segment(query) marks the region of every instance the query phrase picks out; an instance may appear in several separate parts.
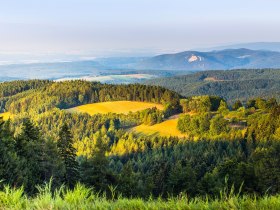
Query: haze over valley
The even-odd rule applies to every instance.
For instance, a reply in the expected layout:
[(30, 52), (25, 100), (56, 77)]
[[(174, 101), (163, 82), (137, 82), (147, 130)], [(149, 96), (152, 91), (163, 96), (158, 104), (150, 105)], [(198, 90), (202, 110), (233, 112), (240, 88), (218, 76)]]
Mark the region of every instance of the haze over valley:
[[(0, 81), (7, 81), (21, 79), (50, 79), (59, 81), (73, 79), (82, 79), (90, 81), (97, 81), (111, 83), (128, 83), (139, 82), (156, 77), (186, 74), (193, 72), (207, 70), (220, 70), (243, 69), (278, 68), (280, 68), (280, 52), (265, 50), (253, 50), (241, 48), (239, 49), (225, 49), (206, 52), (198, 51), (187, 51), (171, 54), (165, 54), (148, 57), (119, 57), (97, 58), (88, 60), (52, 62), (43, 63), (39, 62), (24, 64), (18, 64), (0, 65), (1, 74)], [(246, 46), (254, 46), (254, 44), (243, 44)]]

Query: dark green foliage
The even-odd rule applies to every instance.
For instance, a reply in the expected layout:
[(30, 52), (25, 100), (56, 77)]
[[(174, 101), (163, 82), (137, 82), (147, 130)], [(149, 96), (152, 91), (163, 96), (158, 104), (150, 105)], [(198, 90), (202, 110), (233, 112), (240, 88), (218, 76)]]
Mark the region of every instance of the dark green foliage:
[(158, 78), (146, 81), (145, 83), (148, 84), (159, 85), (175, 91), (182, 95), (186, 97), (192, 96), (205, 95), (214, 95), (222, 97), (226, 100), (231, 104), (236, 100), (240, 100), (244, 102), (251, 98), (261, 97), (264, 98), (269, 98), (274, 97), (278, 100), (280, 99), (279, 95), (280, 87), (280, 73), (279, 69), (257, 69), (253, 70), (246, 69), (242, 70), (216, 71), (206, 71), (198, 72), (191, 74), (165, 78)]
[(233, 110), (237, 110), (243, 106), (241, 101), (239, 100), (238, 100), (233, 104), (232, 108)]
[(73, 146), (73, 138), (67, 125), (68, 124), (64, 124), (61, 128), (59, 134), (59, 138), (57, 144), (58, 149), (60, 158), (62, 159), (64, 166), (64, 171), (65, 169), (63, 180), (64, 183), (71, 188), (75, 187), (75, 183), (79, 180), (79, 168), (78, 164), (76, 160), (76, 150)]
[(19, 93), (27, 91), (33, 89), (38, 89), (43, 87), (51, 83), (51, 81), (45, 80), (33, 80), (23, 81), (24, 80), (20, 81), (6, 82), (0, 83), (0, 110), (1, 112), (5, 111), (6, 102), (11, 98), (11, 96), (15, 95)]
[(140, 112), (140, 119), (144, 119), (142, 120), (141, 120), (144, 124), (148, 125), (152, 125), (162, 122), (164, 118), (168, 116), (167, 113), (165, 116), (165, 113), (155, 108), (151, 108), (153, 109), (147, 109)]
[(228, 131), (229, 131), (228, 125), (228, 121), (227, 120), (222, 117), (224, 116), (218, 115), (214, 116), (210, 121), (210, 133), (213, 135), (218, 135), (222, 133), (224, 133)]
[[(13, 113), (18, 113), (13, 119), (4, 123), (0, 120), (0, 178), (4, 183), (13, 186), (24, 186), (24, 190), (31, 195), (37, 192), (36, 186), (53, 179), (53, 190), (64, 184), (71, 188), (79, 181), (97, 191), (106, 192), (107, 197), (113, 197), (109, 190), (125, 197), (138, 197), (147, 198), (151, 196), (166, 198), (171, 195), (180, 196), (185, 193), (190, 197), (203, 196), (216, 197), (220, 195), (222, 189), (229, 189), (234, 185), (233, 193), (238, 193), (242, 184), (241, 193), (250, 193), (258, 195), (279, 193), (280, 173), (279, 168), (280, 108), (275, 99), (267, 100), (257, 98), (248, 103), (250, 109), (240, 108), (236, 111), (229, 113), (227, 103), (219, 97), (207, 96), (187, 98), (181, 101), (183, 111), (191, 113), (182, 114), (178, 122), (178, 128), (189, 135), (188, 139), (174, 137), (144, 136), (128, 133), (130, 127), (143, 123), (152, 124), (160, 122), (165, 118), (180, 111), (179, 101), (180, 96), (174, 92), (155, 86), (133, 85), (105, 85), (80, 81), (74, 82), (48, 83), (40, 88), (19, 93), (10, 97), (7, 105)], [(130, 100), (155, 102), (164, 104), (166, 110), (149, 109), (127, 115), (121, 114), (93, 115), (72, 113), (57, 108), (66, 108), (79, 104), (109, 100)], [(230, 119), (230, 114), (234, 114), (235, 119)], [(242, 132), (236, 125), (241, 125)], [(192, 141), (196, 136), (198, 141)], [(242, 122), (243, 118), (248, 121)]]
[(43, 142), (39, 135), (39, 131), (37, 127), (35, 127), (29, 119), (25, 119), (22, 126), (22, 130), (16, 140), (16, 148), (17, 154), (20, 159), (19, 167), (20, 171), (20, 176), (17, 181), (19, 185), (23, 185), (29, 193), (34, 193), (34, 186), (38, 184), (42, 184), (42, 180), (40, 179), (42, 166), (41, 164), (43, 160)]
[(214, 96), (193, 96), (195, 97), (190, 97), (186, 99), (182, 99), (180, 102), (181, 105), (184, 113), (189, 112), (204, 112), (217, 111), (219, 107), (222, 100), (222, 98)]
[(17, 172), (18, 168), (18, 162), (19, 160), (16, 151), (15, 146), (15, 142), (10, 132), (9, 123), (11, 122), (7, 121), (5, 124), (0, 117), (0, 175), (2, 182), (6, 184), (15, 183), (17, 178), (16, 177)]
[[(267, 192), (273, 194), (279, 192), (280, 173), (279, 168), (279, 142), (269, 140), (265, 142), (258, 140), (253, 141), (247, 140), (213, 140), (189, 141), (185, 139), (156, 137), (138, 137), (115, 130), (112, 126), (97, 133), (94, 138), (88, 141), (93, 141), (91, 156), (87, 157), (79, 157), (81, 178), (76, 174), (77, 164), (71, 140), (71, 135), (67, 126), (62, 126), (57, 145), (54, 141), (43, 140), (38, 130), (30, 121), (26, 120), (23, 125), (23, 130), (17, 138), (16, 145), (7, 126), (2, 127), (1, 140), (5, 138), (5, 142), (1, 141), (1, 151), (9, 156), (1, 156), (1, 175), (6, 183), (16, 186), (24, 185), (27, 192), (32, 194), (36, 191), (35, 184), (41, 184), (53, 177), (55, 188), (62, 183), (70, 184), (79, 181), (95, 189), (109, 193), (108, 185), (116, 186), (116, 193), (128, 196), (148, 198), (151, 194), (157, 196), (177, 195), (185, 191), (189, 196), (204, 195), (215, 196), (219, 195), (221, 189), (235, 185), (237, 194), (239, 186), (243, 183), (242, 192), (262, 194)], [(211, 115), (206, 113), (194, 117), (195, 121), (200, 125), (206, 118), (209, 123), (204, 127), (217, 135), (227, 127), (220, 126), (224, 122), (222, 117), (218, 115), (211, 119)], [(124, 148), (126, 152), (120, 154), (120, 148)], [(228, 177), (228, 184), (224, 182), (225, 177)], [(9, 168), (7, 164), (11, 164), (15, 168)], [(14, 173), (8, 175), (5, 170)], [(218, 128), (211, 128), (215, 124)], [(273, 114), (278, 112), (274, 109)]]
[(15, 149), (18, 159), (17, 166), (14, 168), (17, 169), (17, 173), (14, 174), (15, 179), (13, 184), (19, 186), (23, 185), (26, 191), (31, 194), (35, 192), (36, 188), (34, 187), (39, 184), (42, 184), (50, 179), (51, 177), (56, 178), (54, 183), (57, 187), (60, 183), (60, 174), (61, 166), (56, 147), (53, 142), (46, 141), (42, 139), (38, 129), (33, 124), (29, 119), (25, 119), (22, 125), (22, 131), (15, 140)]

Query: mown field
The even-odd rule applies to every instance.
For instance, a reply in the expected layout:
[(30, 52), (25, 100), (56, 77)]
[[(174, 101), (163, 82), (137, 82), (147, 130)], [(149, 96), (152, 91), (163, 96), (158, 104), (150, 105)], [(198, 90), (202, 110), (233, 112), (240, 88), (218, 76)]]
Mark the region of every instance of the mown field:
[(167, 137), (172, 136), (184, 137), (188, 136), (186, 134), (182, 134), (177, 128), (178, 116), (174, 116), (170, 118), (161, 123), (157, 124), (151, 126), (142, 124), (131, 129), (130, 131), (135, 133), (139, 135), (152, 136), (158, 136), (158, 135)]
[(75, 107), (67, 110), (70, 110), (68, 111), (84, 112), (90, 114), (90, 115), (99, 114), (115, 113), (120, 114), (128, 114), (129, 112), (133, 112), (140, 111), (146, 109), (155, 107), (158, 109), (163, 110), (163, 106), (160, 104), (150, 103), (146, 102), (126, 101), (112, 101), (110, 102), (105, 102), (89, 104), (84, 105)]

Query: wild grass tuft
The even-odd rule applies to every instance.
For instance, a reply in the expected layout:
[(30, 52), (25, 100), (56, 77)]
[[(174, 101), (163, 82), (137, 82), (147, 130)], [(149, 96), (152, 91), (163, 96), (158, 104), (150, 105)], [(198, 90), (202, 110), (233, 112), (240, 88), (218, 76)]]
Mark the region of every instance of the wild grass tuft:
[(135, 210), (139, 209), (156, 210), (162, 209), (179, 210), (225, 210), (229, 209), (234, 210), (254, 210), (263, 209), (276, 210), (280, 209), (280, 195), (268, 196), (268, 195), (261, 197), (242, 195), (234, 193), (234, 187), (222, 189), (220, 197), (212, 199), (207, 197), (201, 198), (200, 197), (189, 199), (186, 193), (176, 197), (170, 197), (169, 199), (153, 198), (146, 200), (139, 198), (130, 198), (116, 197), (115, 192), (115, 187), (110, 186), (111, 195), (109, 199), (103, 194), (95, 193), (92, 188), (88, 188), (81, 184), (77, 184), (73, 190), (70, 190), (63, 186), (55, 190), (52, 189), (52, 181), (43, 186), (37, 187), (38, 191), (37, 195), (33, 197), (27, 197), (24, 193), (24, 189), (20, 188), (16, 189), (6, 185), (1, 192), (0, 190), (0, 209), (58, 209), (98, 209), (103, 210), (108, 209), (115, 210), (120, 209)]

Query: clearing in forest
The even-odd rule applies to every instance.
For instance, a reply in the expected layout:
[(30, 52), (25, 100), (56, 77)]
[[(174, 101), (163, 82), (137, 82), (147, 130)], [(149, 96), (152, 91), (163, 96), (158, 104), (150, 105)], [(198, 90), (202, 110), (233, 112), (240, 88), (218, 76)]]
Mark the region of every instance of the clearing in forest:
[(79, 106), (69, 109), (71, 111), (84, 112), (90, 114), (90, 115), (99, 114), (115, 113), (120, 114), (127, 114), (130, 112), (135, 112), (143, 110), (148, 108), (152, 108), (155, 107), (160, 110), (163, 110), (163, 105), (154, 103), (143, 102), (131, 101), (112, 101), (110, 102), (104, 102), (89, 104)]
[(174, 116), (170, 118), (161, 123), (157, 124), (151, 126), (142, 124), (131, 129), (131, 131), (135, 133), (140, 135), (151, 136), (165, 136), (167, 137), (172, 136), (176, 136), (181, 138), (183, 137), (187, 137), (187, 135), (186, 134), (182, 134), (177, 128), (178, 116)]

